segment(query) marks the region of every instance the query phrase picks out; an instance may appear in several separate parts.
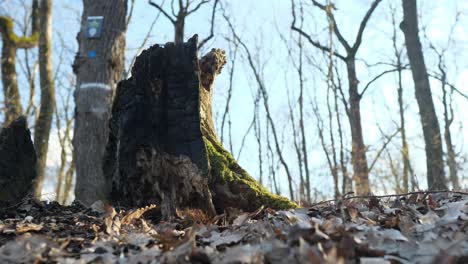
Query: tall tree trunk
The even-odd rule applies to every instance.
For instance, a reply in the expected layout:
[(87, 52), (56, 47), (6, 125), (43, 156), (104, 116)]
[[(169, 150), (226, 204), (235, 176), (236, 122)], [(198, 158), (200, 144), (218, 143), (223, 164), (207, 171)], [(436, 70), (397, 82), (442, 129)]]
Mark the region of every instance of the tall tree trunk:
[(17, 49), (27, 49), (37, 46), (39, 36), (38, 29), (38, 0), (32, 0), (32, 32), (30, 36), (21, 37), (15, 34), (13, 21), (11, 18), (4, 16), (0, 16), (0, 31), (2, 38), (2, 50), (1, 65), (2, 83), (4, 91), (4, 98), (6, 111), (5, 114), (5, 122), (9, 123), (21, 115), (23, 111), (21, 103), (17, 80), (16, 65), (16, 57)]
[[(409, 192), (409, 179), (410, 171), (411, 165), (410, 167), (409, 152), (409, 147), (407, 141), (406, 130), (404, 110), (403, 97), (402, 73), (401, 67), (401, 64), (402, 63), (398, 62), (398, 90), (397, 88), (400, 120), (401, 138), (402, 144), (402, 148), (401, 152), (403, 163), (403, 185), (404, 187), (403, 192)], [(415, 183), (416, 182), (412, 181), (412, 188), (415, 189)], [(413, 180), (414, 174), (413, 176), (411, 172), (411, 177)], [(398, 57), (398, 61), (400, 61), (399, 59)]]
[(426, 157), (427, 177), (428, 185), (429, 189), (447, 189), (445, 178), (441, 135), (438, 121), (432, 97), (428, 76), (418, 32), (418, 28), (417, 5), (416, 0), (402, 0), (403, 6), (404, 19), (400, 25), (405, 37), (405, 42), (414, 82), (416, 98), (418, 104), (423, 131), (425, 144)]
[(310, 175), (308, 157), (307, 143), (304, 122), (304, 105), (303, 101), (304, 97), (304, 88), (303, 65), (303, 49), (302, 36), (299, 36), (299, 48), (300, 48), (298, 73), (299, 77), (300, 87), (300, 92), (298, 101), (299, 105), (299, 123), (301, 139), (302, 153), (304, 165), (305, 175), (305, 187), (307, 198), (307, 200), (310, 204), (311, 200), (311, 196)]
[(346, 63), (347, 67), (349, 91), (349, 120), (351, 129), (352, 143), (352, 161), (354, 173), (354, 177), (356, 192), (358, 194), (369, 194), (370, 190), (368, 173), (368, 169), (366, 153), (366, 147), (364, 143), (362, 127), (361, 121), (360, 102), (361, 97), (358, 91), (358, 84), (359, 82), (356, 75), (355, 66), (355, 57), (348, 57)]
[(39, 11), (40, 20), (39, 51), (39, 69), (41, 90), (39, 116), (35, 124), (34, 141), (38, 159), (37, 166), (37, 180), (35, 188), (35, 193), (36, 197), (40, 197), (45, 175), (48, 145), (54, 110), (55, 104), (55, 89), (52, 68), (52, 0), (41, 0)]
[[(117, 82), (121, 80), (124, 69), (125, 39), (126, 26), (127, 0), (104, 1), (84, 0), (84, 6), (81, 25), (81, 30), (77, 37), (79, 45), (79, 50), (75, 58), (73, 68), (77, 78), (77, 87), (75, 93), (75, 122), (73, 143), (74, 147), (74, 159), (76, 163), (76, 199), (88, 205), (97, 200), (104, 199), (109, 189), (104, 180), (103, 173), (101, 169), (103, 156), (107, 139), (110, 102), (112, 94)], [(102, 33), (100, 38), (88, 38), (86, 30), (87, 20), (89, 16), (103, 16), (102, 27)]]
[(410, 178), (411, 176), (411, 190), (415, 191), (416, 185), (415, 176), (412, 169), (410, 162), (409, 148), (407, 140), (406, 130), (405, 115), (404, 103), (403, 96), (403, 86), (402, 75), (403, 71), (402, 56), (402, 49), (397, 46), (397, 30), (396, 13), (394, 9), (392, 9), (392, 15), (393, 33), (392, 40), (395, 58), (396, 58), (396, 62), (398, 81), (397, 91), (398, 97), (399, 114), (400, 118), (401, 147), (401, 154), (403, 165), (403, 192), (407, 192), (410, 190), (409, 186)]

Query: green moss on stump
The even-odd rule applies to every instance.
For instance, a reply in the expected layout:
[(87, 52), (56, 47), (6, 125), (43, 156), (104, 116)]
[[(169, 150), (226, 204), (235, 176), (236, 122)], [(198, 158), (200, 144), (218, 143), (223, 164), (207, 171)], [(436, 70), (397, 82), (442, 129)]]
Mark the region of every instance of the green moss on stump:
[[(214, 204), (220, 203), (224, 206), (240, 207), (244, 210), (251, 211), (256, 209), (262, 205), (276, 209), (286, 209), (297, 208), (298, 205), (284, 197), (273, 194), (260, 184), (246, 172), (243, 168), (239, 166), (237, 162), (228, 151), (227, 151), (216, 141), (204, 137), (205, 144), (207, 149), (208, 158), (211, 170), (210, 188), (215, 191)], [(219, 190), (219, 186), (227, 187), (232, 195), (230, 196), (224, 193), (220, 194)], [(222, 198), (222, 202), (216, 200)]]

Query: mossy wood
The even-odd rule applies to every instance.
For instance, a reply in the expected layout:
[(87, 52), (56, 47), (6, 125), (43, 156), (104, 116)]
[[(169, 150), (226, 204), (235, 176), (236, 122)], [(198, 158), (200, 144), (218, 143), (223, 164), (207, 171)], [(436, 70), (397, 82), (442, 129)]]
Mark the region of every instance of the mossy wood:
[(197, 35), (185, 43), (160, 45), (155, 45), (145, 51), (138, 57), (132, 70), (132, 77), (119, 83), (114, 101), (109, 127), (109, 138), (106, 150), (104, 173), (108, 181), (112, 182), (111, 199), (114, 203), (129, 206), (143, 206), (150, 203), (155, 203), (161, 205), (163, 216), (167, 218), (173, 216), (178, 208), (199, 208), (212, 215), (229, 207), (233, 207), (248, 211), (254, 210), (263, 205), (277, 209), (294, 208), (296, 204), (283, 197), (271, 194), (248, 174), (222, 146), (216, 135), (213, 122), (211, 101), (214, 81), (226, 62), (224, 51), (215, 48), (199, 60), (197, 53)]

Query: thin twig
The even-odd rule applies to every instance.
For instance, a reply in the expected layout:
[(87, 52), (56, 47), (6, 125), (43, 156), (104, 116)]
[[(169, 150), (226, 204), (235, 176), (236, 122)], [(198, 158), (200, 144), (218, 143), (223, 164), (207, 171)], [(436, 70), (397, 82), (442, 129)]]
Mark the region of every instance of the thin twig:
[(339, 199), (332, 199), (323, 201), (310, 205), (310, 207), (314, 207), (323, 204), (345, 200), (358, 199), (383, 198), (396, 197), (407, 196), (417, 194), (421, 194), (428, 195), (426, 194), (445, 193), (450, 193), (464, 195), (468, 195), (468, 192), (457, 191), (443, 190), (435, 190), (431, 191), (421, 191), (411, 192), (400, 194), (378, 195), (362, 195), (356, 196), (346, 197)]
[(174, 24), (176, 24), (176, 20), (167, 13), (160, 5), (155, 3), (150, 0), (149, 1), (148, 3), (152, 6), (156, 8)]

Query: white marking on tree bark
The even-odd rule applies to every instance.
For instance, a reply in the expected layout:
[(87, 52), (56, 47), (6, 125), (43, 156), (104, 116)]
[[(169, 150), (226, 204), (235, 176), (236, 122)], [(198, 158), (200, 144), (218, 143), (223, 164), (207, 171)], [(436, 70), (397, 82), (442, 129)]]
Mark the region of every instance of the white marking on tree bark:
[(111, 90), (111, 87), (108, 85), (104, 83), (84, 83), (80, 85), (80, 89), (97, 88), (101, 88), (107, 90)]

